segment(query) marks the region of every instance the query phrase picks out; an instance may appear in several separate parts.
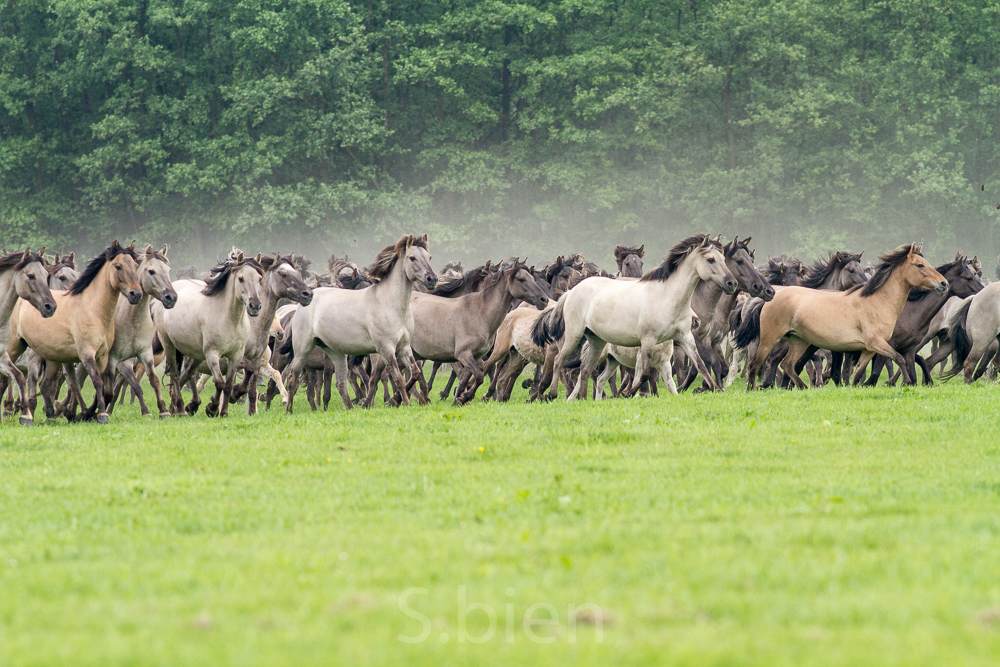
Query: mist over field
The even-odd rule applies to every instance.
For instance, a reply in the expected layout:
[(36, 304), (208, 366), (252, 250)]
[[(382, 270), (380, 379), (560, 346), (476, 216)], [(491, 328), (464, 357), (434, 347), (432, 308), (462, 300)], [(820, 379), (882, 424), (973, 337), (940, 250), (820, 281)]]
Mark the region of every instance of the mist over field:
[(0, 9), (0, 242), (8, 247), (45, 245), (86, 257), (115, 238), (171, 244), (174, 265), (207, 266), (235, 244), (251, 252), (300, 251), (321, 266), (332, 252), (364, 264), (402, 232), (429, 233), (435, 264), (458, 258), (470, 264), (517, 254), (541, 265), (558, 254), (578, 252), (610, 269), (614, 244), (647, 244), (647, 264), (692, 231), (753, 236), (758, 258), (787, 251), (808, 260), (835, 249), (877, 253), (909, 241), (924, 242), (928, 256), (945, 260), (960, 248), (993, 266), (1000, 244), (1000, 3), (774, 2), (735, 0), (728, 2), (435, 2), (256, 0), (235, 3), (146, 0), (11, 2)]

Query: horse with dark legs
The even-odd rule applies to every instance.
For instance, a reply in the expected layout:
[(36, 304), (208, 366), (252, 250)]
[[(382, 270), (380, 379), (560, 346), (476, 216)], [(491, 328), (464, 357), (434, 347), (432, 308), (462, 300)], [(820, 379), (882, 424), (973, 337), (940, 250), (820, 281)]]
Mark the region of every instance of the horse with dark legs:
[(108, 423), (103, 376), (114, 337), (114, 314), (119, 295), (136, 304), (143, 295), (137, 276), (134, 249), (123, 247), (116, 240), (102, 253), (88, 263), (80, 277), (69, 291), (52, 294), (54, 314), (46, 319), (43, 313), (21, 301), (16, 304), (10, 320), (11, 336), (8, 352), (13, 360), (17, 358), (30, 346), (46, 363), (41, 385), (47, 418), (56, 417), (54, 389), (55, 381), (61, 369), (66, 370), (66, 379), (76, 403), (81, 406), (85, 405), (71, 365), (82, 363), (95, 388), (95, 404), (83, 414), (86, 420), (96, 415), (98, 423)]
[[(888, 342), (900, 313), (905, 305), (911, 288), (917, 287), (945, 293), (949, 284), (923, 257), (916, 245), (906, 245), (880, 257), (881, 263), (872, 278), (864, 285), (842, 292), (797, 287), (787, 287), (779, 291), (773, 301), (756, 306), (742, 322), (733, 337), (741, 350), (756, 342), (757, 347), (748, 365), (748, 389), (754, 389), (759, 370), (781, 338), (789, 340), (789, 349), (781, 363), (781, 369), (799, 389), (806, 386), (794, 371), (796, 362), (810, 346), (843, 352), (861, 351), (861, 370), (854, 380), (859, 380), (865, 366), (875, 354), (883, 354), (902, 366), (903, 358)], [(908, 376), (908, 369), (903, 365), (904, 378)]]
[(390, 379), (403, 404), (410, 404), (401, 369), (412, 369), (415, 363), (410, 346), (414, 323), (411, 308), (411, 296), (415, 282), (421, 282), (428, 290), (436, 287), (437, 277), (430, 265), (427, 236), (406, 235), (380, 252), (369, 274), (379, 282), (370, 288), (354, 291), (335, 289), (325, 289), (315, 295), (311, 305), (298, 308), (292, 320), (292, 336), (280, 347), (283, 353), (293, 353), (293, 358), (285, 372), (289, 395), (288, 412), (292, 411), (293, 400), (305, 362), (314, 348), (319, 346), (334, 364), (337, 387), (346, 409), (353, 408), (353, 403), (347, 391), (348, 356), (378, 354), (372, 373), (365, 404), (367, 408), (373, 404), (378, 380), (383, 368), (388, 368)]
[[(556, 306), (539, 319), (533, 333), (538, 346), (561, 339), (559, 352), (554, 364), (554, 372), (562, 369), (581, 341), (587, 339), (576, 384), (568, 400), (587, 394), (585, 386), (604, 354), (607, 344), (641, 347), (633, 382), (626, 395), (634, 394), (649, 375), (650, 359), (654, 347), (668, 340), (678, 343), (698, 366), (709, 388), (717, 388), (696, 351), (692, 326), (691, 299), (699, 280), (716, 281), (729, 294), (737, 289), (737, 281), (726, 267), (724, 256), (706, 235), (697, 235), (688, 238), (673, 247), (662, 264), (638, 281), (594, 277), (585, 280), (561, 297)], [(544, 387), (552, 378), (543, 378)]]
[(206, 408), (207, 416), (227, 416), (235, 375), (244, 357), (244, 350), (252, 332), (250, 318), (257, 317), (261, 310), (262, 273), (259, 266), (247, 260), (243, 252), (235, 249), (228, 258), (214, 267), (207, 282), (188, 280), (175, 281), (173, 285), (178, 295), (177, 306), (168, 310), (158, 301), (153, 301), (152, 314), (159, 340), (163, 347), (168, 371), (170, 377), (171, 413), (175, 415), (194, 414), (200, 405), (197, 383), (193, 383), (192, 402), (184, 407), (180, 389), (194, 378), (203, 361), (214, 382), (215, 393)]
[(524, 263), (518, 262), (486, 279), (481, 291), (455, 299), (446, 299), (429, 295), (413, 294), (411, 306), (415, 324), (411, 347), (416, 358), (451, 363), (460, 371), (459, 382), (455, 392), (455, 403), (460, 404), (470, 401), (484, 379), (484, 370), (480, 361), (489, 351), (497, 330), (510, 310), (514, 300), (520, 299), (542, 310), (549, 300), (535, 283), (530, 270)]
[[(36, 310), (42, 318), (49, 318), (54, 315), (57, 305), (48, 285), (49, 274), (44, 263), (44, 247), (39, 253), (33, 253), (28, 249), (7, 253), (0, 257), (0, 335), (5, 340), (11, 341), (11, 316), (17, 305), (24, 304)], [(0, 352), (0, 395), (6, 393), (8, 383), (12, 380), (18, 391), (21, 414), (19, 419), (22, 425), (33, 425), (33, 409), (30, 405), (25, 376), (17, 366), (7, 348)], [(18, 406), (11, 400), (11, 410)], [(36, 384), (31, 384), (33, 393)]]
[[(965, 299), (983, 290), (983, 284), (974, 271), (971, 261), (966, 257), (959, 257), (957, 260), (937, 267), (936, 270), (948, 281), (949, 289), (943, 294), (918, 288), (911, 289), (906, 303), (895, 325), (892, 336), (888, 342), (904, 359), (911, 378), (915, 383), (916, 377), (916, 362), (920, 363), (923, 374), (923, 384), (929, 385), (933, 384), (929, 368), (924, 359), (917, 354), (921, 348), (929, 323), (948, 300), (954, 296)], [(881, 355), (876, 355), (871, 364), (872, 368), (870, 376), (864, 383), (868, 386), (875, 386), (887, 359)], [(894, 380), (890, 380), (890, 384), (895, 384)]]
[[(138, 256), (137, 273), (142, 294), (140, 299), (135, 305), (120, 295), (114, 313), (114, 340), (109, 353), (105, 389), (109, 415), (113, 412), (116, 396), (126, 383), (138, 399), (142, 416), (150, 413), (144, 401), (144, 394), (130, 361), (138, 359), (146, 369), (152, 370), (155, 366), (152, 346), (155, 328), (150, 312), (150, 298), (156, 299), (168, 310), (176, 304), (177, 296), (170, 279), (170, 266), (167, 257), (167, 245), (157, 252), (149, 245)], [(159, 379), (155, 372), (148, 372), (148, 378), (155, 394), (160, 417), (169, 417), (169, 411), (163, 399)], [(122, 377), (116, 383), (116, 373)]]

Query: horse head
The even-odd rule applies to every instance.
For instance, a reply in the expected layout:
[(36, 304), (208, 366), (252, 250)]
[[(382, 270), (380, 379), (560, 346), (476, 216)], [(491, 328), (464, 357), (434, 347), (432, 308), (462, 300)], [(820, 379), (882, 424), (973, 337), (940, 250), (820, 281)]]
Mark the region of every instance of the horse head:
[(644, 244), (638, 248), (620, 245), (614, 249), (614, 255), (619, 271), (619, 276), (626, 277), (641, 278), (643, 274), (643, 270)]
[(265, 276), (268, 288), (278, 299), (286, 298), (305, 306), (310, 305), (313, 295), (312, 290), (306, 285), (300, 273), (294, 266), (292, 255), (283, 258), (276, 253), (273, 264), (266, 271)]
[(936, 268), (947, 280), (954, 295), (964, 299), (977, 293), (983, 289), (984, 285), (975, 271), (971, 260), (967, 257), (959, 255), (955, 262)]
[(235, 295), (238, 300), (245, 304), (247, 314), (252, 317), (256, 317), (260, 313), (262, 306), (261, 298), (262, 276), (260, 269), (246, 260), (244, 255), (241, 251), (237, 256), (230, 261), (228, 269), (231, 274), (230, 280), (233, 280)]
[(143, 295), (143, 291), (138, 279), (136, 255), (133, 244), (127, 247), (121, 246), (116, 239), (106, 250), (104, 254), (105, 260), (110, 267), (108, 276), (111, 287), (127, 299), (130, 304), (135, 305), (140, 301)]
[(412, 235), (405, 236), (396, 244), (397, 260), (403, 262), (403, 269), (407, 279), (412, 282), (418, 282), (422, 284), (429, 290), (433, 290), (437, 284), (438, 278), (430, 263), (431, 257), (428, 244), (428, 238), (425, 234), (419, 237)]
[(177, 301), (177, 294), (172, 285), (170, 278), (170, 266), (167, 256), (168, 248), (165, 244), (160, 251), (156, 251), (151, 245), (147, 245), (145, 249), (139, 256), (138, 272), (139, 280), (143, 293), (151, 296), (161, 302), (166, 309), (173, 308)]
[(742, 241), (736, 237), (723, 247), (723, 251), (727, 267), (733, 274), (742, 289), (754, 297), (759, 297), (766, 301), (772, 300), (775, 294), (774, 289), (757, 269), (754, 264), (754, 253), (749, 248), (749, 243), (752, 237), (748, 237)]
[(18, 296), (32, 305), (46, 318), (50, 317), (55, 313), (56, 304), (48, 285), (48, 273), (43, 258), (44, 249), (37, 253), (32, 253), (28, 248), (21, 253), (10, 253), (2, 259), (13, 263), (16, 274), (14, 281), (14, 287)]
[(530, 269), (517, 258), (515, 262), (506, 272), (506, 277), (511, 295), (515, 298), (530, 303), (540, 310), (544, 309), (549, 300), (542, 290), (536, 283)]
[(904, 281), (911, 287), (917, 287), (928, 291), (933, 290), (942, 295), (949, 290), (949, 282), (921, 255), (922, 245), (911, 244), (907, 246), (901, 246), (895, 251), (883, 257), (883, 264), (894, 265), (898, 268)]
[(711, 238), (705, 235), (699, 244), (689, 249), (688, 256), (694, 260), (694, 267), (701, 280), (713, 282), (727, 294), (733, 294), (738, 287), (737, 281), (726, 265), (726, 258)]
[(860, 262), (864, 252), (856, 254), (840, 252), (838, 251), (836, 255), (839, 273), (838, 278), (839, 285), (837, 287), (842, 290), (847, 290), (857, 285), (862, 285), (869, 279)]

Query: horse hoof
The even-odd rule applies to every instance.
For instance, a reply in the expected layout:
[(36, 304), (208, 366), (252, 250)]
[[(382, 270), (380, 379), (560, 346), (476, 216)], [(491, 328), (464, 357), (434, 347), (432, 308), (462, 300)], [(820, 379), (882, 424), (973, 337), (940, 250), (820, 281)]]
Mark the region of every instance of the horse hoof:
[(34, 426), (34, 422), (33, 419), (28, 418), (24, 417), (20, 417), (19, 420), (20, 425), (29, 427)]
[(168, 418), (172, 416), (170, 412), (162, 412), (159, 414), (159, 418), (162, 419)]
[(106, 413), (102, 413), (97, 416), (97, 423), (104, 424), (110, 423), (109, 422), (109, 417)]

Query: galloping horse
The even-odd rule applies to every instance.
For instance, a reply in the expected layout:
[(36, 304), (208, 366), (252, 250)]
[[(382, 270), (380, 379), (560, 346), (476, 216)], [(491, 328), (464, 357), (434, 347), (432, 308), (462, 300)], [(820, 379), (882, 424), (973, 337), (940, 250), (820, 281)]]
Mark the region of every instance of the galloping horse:
[(431, 266), (426, 234), (420, 237), (406, 235), (380, 252), (368, 275), (379, 283), (365, 289), (351, 290), (325, 288), (317, 291), (311, 304), (297, 308), (291, 322), (292, 335), (279, 350), (283, 355), (293, 351), (294, 357), (285, 372), (289, 396), (287, 411), (291, 412), (301, 373), (313, 349), (318, 345), (334, 364), (337, 387), (346, 409), (354, 406), (346, 388), (349, 374), (347, 356), (379, 353), (374, 363), (365, 404), (368, 408), (373, 404), (381, 371), (387, 367), (391, 381), (404, 404), (409, 405), (409, 398), (400, 368), (411, 369), (415, 363), (410, 346), (414, 325), (411, 304), (414, 282), (420, 282), (429, 290), (435, 287), (438, 278)]
[(789, 350), (780, 364), (781, 368), (798, 388), (806, 388), (795, 370), (795, 363), (810, 346), (841, 352), (862, 351), (860, 366), (854, 382), (859, 380), (871, 358), (878, 353), (892, 359), (903, 368), (905, 379), (909, 374), (902, 357), (887, 341), (913, 287), (945, 293), (949, 283), (923, 257), (913, 243), (880, 257), (881, 262), (872, 278), (863, 286), (857, 286), (845, 292), (830, 291), (796, 286), (782, 288), (772, 301), (755, 306), (743, 320), (734, 335), (737, 348), (744, 349), (757, 340), (759, 345), (748, 366), (748, 389), (754, 388), (758, 372), (774, 346), (783, 338), (789, 339)]
[(653, 348), (668, 340), (674, 340), (696, 364), (708, 387), (714, 390), (716, 386), (697, 352), (692, 327), (693, 314), (691, 300), (696, 287), (701, 280), (715, 281), (727, 294), (735, 291), (738, 283), (726, 266), (724, 256), (707, 235), (695, 235), (674, 246), (663, 263), (637, 282), (597, 277), (588, 278), (561, 297), (555, 308), (539, 319), (533, 334), (536, 344), (541, 346), (552, 340), (563, 340), (553, 368), (558, 373), (584, 337), (588, 340), (576, 385), (568, 400), (578, 398), (609, 344), (641, 348), (630, 393), (634, 393), (648, 377)]
[[(177, 303), (177, 294), (170, 281), (170, 266), (166, 256), (168, 250), (166, 245), (158, 252), (148, 245), (140, 255), (137, 271), (143, 296), (135, 305), (120, 297), (114, 313), (115, 334), (109, 357), (109, 379), (113, 380), (115, 371), (119, 372), (139, 401), (142, 415), (148, 415), (149, 411), (145, 403), (142, 389), (133, 369), (133, 365), (125, 362), (138, 358), (146, 370), (151, 371), (155, 367), (152, 346), (155, 329), (150, 312), (150, 296), (169, 309)], [(161, 391), (159, 379), (155, 372), (149, 372), (149, 382), (154, 390), (160, 417), (169, 416)], [(115, 391), (114, 382), (108, 382), (106, 400), (109, 404), (109, 412), (113, 411)]]
[[(9, 340), (11, 315), (20, 298), (38, 310), (42, 317), (52, 317), (57, 307), (47, 282), (48, 275), (43, 259), (44, 249), (38, 253), (31, 253), (28, 248), (21, 252), (13, 252), (0, 256), (0, 335)], [(0, 355), (0, 396), (5, 392), (9, 379), (13, 379), (18, 388), (21, 404), (20, 424), (29, 426), (32, 422), (24, 375), (17, 367), (6, 349)]]
[[(181, 389), (190, 379), (201, 362), (206, 363), (214, 381), (215, 393), (206, 409), (207, 416), (226, 416), (234, 378), (244, 354), (244, 350), (251, 333), (250, 317), (256, 317), (261, 309), (261, 272), (258, 266), (248, 262), (241, 251), (234, 251), (230, 258), (216, 266), (207, 282), (184, 280), (173, 283), (178, 295), (178, 305), (167, 311), (160, 302), (153, 302), (152, 314), (158, 337), (164, 349), (168, 371), (171, 377), (171, 414), (183, 414), (184, 410)], [(198, 409), (199, 401), (196, 388), (188, 412), (192, 414)], [(189, 359), (182, 373), (178, 363), (178, 352)]]
[(451, 363), (461, 371), (455, 397), (455, 404), (468, 403), (483, 380), (484, 374), (480, 359), (489, 351), (497, 330), (509, 311), (514, 299), (524, 300), (540, 309), (546, 306), (548, 299), (534, 281), (530, 269), (520, 261), (488, 277), (480, 291), (452, 300), (428, 294), (415, 294), (410, 298), (415, 325), (411, 346), (416, 358)]
[[(22, 301), (17, 303), (11, 316), (11, 338), (8, 352), (13, 360), (19, 357), (29, 346), (47, 362), (41, 384), (47, 418), (54, 417), (54, 385), (61, 366), (82, 363), (96, 390), (95, 406), (98, 423), (107, 423), (109, 419), (106, 409), (103, 375), (114, 338), (114, 316), (119, 294), (135, 305), (143, 296), (137, 277), (134, 249), (123, 247), (115, 240), (104, 252), (89, 262), (70, 291), (54, 293), (56, 312), (44, 323), (42, 314)], [(79, 405), (85, 405), (72, 367), (67, 367), (67, 381)], [(85, 418), (92, 416), (94, 409), (84, 412)]]

